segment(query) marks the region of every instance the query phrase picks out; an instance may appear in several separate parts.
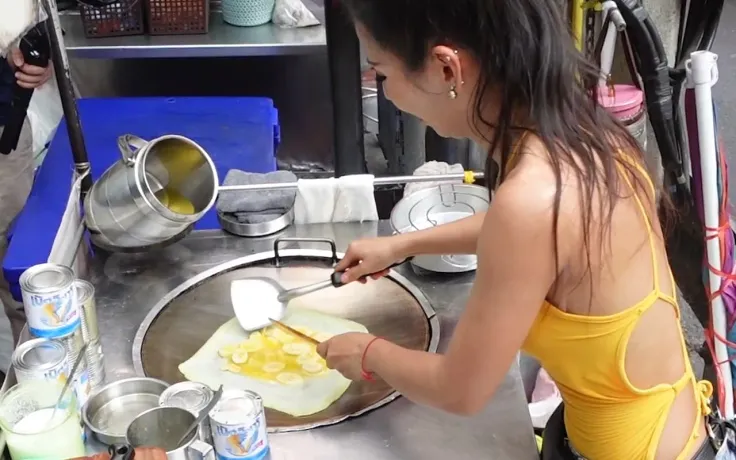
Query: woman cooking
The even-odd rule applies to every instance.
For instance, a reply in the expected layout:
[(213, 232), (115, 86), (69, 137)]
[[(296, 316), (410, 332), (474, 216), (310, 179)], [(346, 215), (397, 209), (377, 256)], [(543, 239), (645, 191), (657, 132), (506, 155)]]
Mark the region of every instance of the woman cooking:
[[(538, 358), (559, 387), (565, 404), (550, 421), (566, 428), (567, 443), (545, 440), (545, 458), (682, 460), (714, 457), (706, 431), (711, 384), (697, 381), (691, 369), (680, 324), (675, 285), (668, 264), (655, 202), (656, 190), (644, 167), (642, 151), (628, 132), (591, 99), (587, 82), (596, 82), (599, 74), (574, 48), (555, 1), (530, 0), (343, 0), (354, 18), (356, 29), (369, 61), (384, 81), (385, 94), (402, 110), (414, 114), (445, 137), (470, 138), (489, 149), (489, 164), (497, 164), (499, 173), (493, 202), (488, 212), (430, 230), (353, 242), (337, 270), (348, 269), (344, 281), (358, 281), (412, 255), (463, 253), (478, 255), (478, 268), (472, 292), (445, 354), (434, 354), (406, 349), (369, 334), (342, 334), (322, 344), (318, 349), (329, 365), (351, 379), (380, 378), (411, 400), (457, 414), (475, 414), (489, 402), (520, 349)], [(548, 449), (565, 449), (561, 458)]]

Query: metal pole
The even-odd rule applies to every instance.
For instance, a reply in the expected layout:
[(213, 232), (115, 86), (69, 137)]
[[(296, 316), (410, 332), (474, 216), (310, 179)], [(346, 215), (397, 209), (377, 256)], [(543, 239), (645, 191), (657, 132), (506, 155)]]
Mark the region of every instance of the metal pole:
[(41, 0), (42, 4), (48, 15), (47, 28), (51, 46), (51, 56), (59, 89), (61, 102), (66, 123), (69, 140), (75, 164), (75, 170), (80, 176), (84, 175), (81, 186), (82, 197), (88, 191), (92, 184), (92, 177), (88, 173), (90, 166), (73, 88), (68, 58), (63, 40), (63, 36), (58, 13), (54, 0)]
[(335, 176), (352, 174), (358, 174), (367, 172), (365, 157), (363, 130), (360, 50), (358, 40), (345, 8), (339, 0), (325, 0), (325, 22), (333, 108), (333, 128), (335, 163)]
[[(468, 171), (464, 173), (458, 173), (431, 175), (391, 176), (374, 178), (373, 186), (391, 186), (412, 183), (440, 182), (448, 182), (461, 181), (470, 182), (482, 179), (484, 178), (484, 172), (479, 172)], [(296, 190), (298, 186), (297, 182), (285, 183), (255, 184), (241, 185), (221, 186), (217, 187), (219, 192), (228, 191), (257, 191), (292, 190)]]

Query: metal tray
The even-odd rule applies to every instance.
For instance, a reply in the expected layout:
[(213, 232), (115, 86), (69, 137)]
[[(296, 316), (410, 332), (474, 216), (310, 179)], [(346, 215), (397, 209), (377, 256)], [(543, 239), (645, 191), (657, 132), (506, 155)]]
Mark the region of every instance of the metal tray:
[[(210, 269), (192, 278), (169, 293), (154, 307), (141, 324), (133, 344), (133, 362), (137, 374), (157, 378), (172, 384), (185, 380), (178, 370), (179, 364), (191, 357), (211, 336), (218, 327), (233, 317), (229, 286), (232, 280), (248, 276), (266, 276), (277, 280), (287, 289), (325, 280), (332, 272), (334, 263), (340, 258), (333, 241), (322, 239), (281, 238), (274, 243), (274, 251), (247, 256)], [(436, 351), (439, 341), (439, 321), (425, 296), (405, 278), (392, 271), (388, 277), (364, 285), (356, 283), (337, 289), (333, 288), (311, 294), (310, 305), (322, 312), (356, 321), (366, 326), (370, 332), (411, 349)], [(324, 411), (311, 416), (296, 418), (267, 408), (266, 414), (270, 432), (298, 431), (337, 423), (378, 408), (396, 399), (399, 395), (384, 383), (354, 382), (343, 396)], [(286, 245), (301, 242), (324, 242), (331, 250), (281, 249)]]
[(236, 236), (249, 237), (259, 237), (271, 235), (283, 230), (293, 223), (294, 219), (294, 211), (292, 207), (288, 212), (277, 218), (271, 221), (254, 224), (242, 223), (227, 215), (219, 212), (217, 214), (218, 220), (223, 230)]

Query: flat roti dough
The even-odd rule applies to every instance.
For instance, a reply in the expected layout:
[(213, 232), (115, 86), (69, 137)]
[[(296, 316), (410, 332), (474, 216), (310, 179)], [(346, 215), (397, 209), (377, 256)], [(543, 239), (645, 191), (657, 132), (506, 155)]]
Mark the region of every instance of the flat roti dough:
[[(207, 342), (188, 360), (178, 367), (187, 380), (204, 383), (214, 390), (218, 389), (220, 385), (227, 389), (241, 389), (250, 390), (260, 395), (266, 407), (297, 417), (309, 416), (324, 410), (341, 397), (347, 390), (350, 385), (350, 381), (334, 370), (313, 377), (305, 378), (302, 385), (286, 385), (275, 382), (270, 382), (222, 370), (222, 359), (217, 353), (222, 347), (243, 342), (251, 335), (243, 330), (236, 319), (232, 319), (219, 328)], [(364, 326), (352, 321), (323, 314), (312, 310), (300, 308), (289, 308), (281, 322), (293, 327), (304, 326), (316, 332), (332, 336), (350, 332), (368, 332)]]

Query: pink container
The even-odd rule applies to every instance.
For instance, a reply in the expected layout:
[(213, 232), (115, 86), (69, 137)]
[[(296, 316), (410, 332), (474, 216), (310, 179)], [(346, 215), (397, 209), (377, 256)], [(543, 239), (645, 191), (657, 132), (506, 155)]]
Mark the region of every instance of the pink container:
[(603, 107), (624, 124), (633, 136), (637, 139), (644, 150), (646, 149), (646, 127), (647, 123), (643, 92), (633, 85), (613, 85), (613, 87), (597, 87), (599, 105)]

